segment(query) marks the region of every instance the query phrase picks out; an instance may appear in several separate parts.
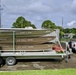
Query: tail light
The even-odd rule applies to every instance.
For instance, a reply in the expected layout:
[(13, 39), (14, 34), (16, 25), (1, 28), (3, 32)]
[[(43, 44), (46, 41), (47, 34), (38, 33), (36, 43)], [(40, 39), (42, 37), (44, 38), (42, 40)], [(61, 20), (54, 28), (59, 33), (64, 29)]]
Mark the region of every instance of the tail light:
[(75, 47), (75, 43), (73, 46)]

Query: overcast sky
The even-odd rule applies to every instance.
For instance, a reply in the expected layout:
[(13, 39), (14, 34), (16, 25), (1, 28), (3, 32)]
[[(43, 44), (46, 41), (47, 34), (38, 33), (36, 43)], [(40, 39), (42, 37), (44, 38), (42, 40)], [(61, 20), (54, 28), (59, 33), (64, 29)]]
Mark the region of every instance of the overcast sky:
[(1, 14), (2, 18), (2, 28), (9, 28), (13, 25), (11, 24), (16, 21), (16, 20), (19, 16), (23, 16), (26, 20), (30, 21), (38, 28), (40, 28), (43, 21), (47, 20), (51, 20), (53, 22), (57, 25), (62, 26), (62, 17), (63, 19), (63, 25), (64, 29), (66, 27), (76, 27), (76, 0), (1, 0), (1, 4), (3, 9), (2, 12), (2, 16)]

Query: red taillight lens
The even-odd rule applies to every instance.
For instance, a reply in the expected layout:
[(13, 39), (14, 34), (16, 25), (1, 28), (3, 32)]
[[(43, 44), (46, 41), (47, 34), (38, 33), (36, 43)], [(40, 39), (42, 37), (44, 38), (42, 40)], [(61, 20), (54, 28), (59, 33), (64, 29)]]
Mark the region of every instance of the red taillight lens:
[(75, 47), (75, 43), (73, 46)]

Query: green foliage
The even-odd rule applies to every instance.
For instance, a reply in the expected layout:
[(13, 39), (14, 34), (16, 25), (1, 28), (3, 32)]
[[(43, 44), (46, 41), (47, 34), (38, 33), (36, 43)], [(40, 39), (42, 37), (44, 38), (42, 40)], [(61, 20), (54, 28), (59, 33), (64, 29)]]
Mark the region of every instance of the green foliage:
[(71, 29), (67, 28), (65, 30), (64, 28), (64, 33), (71, 33)]
[(55, 23), (54, 23), (49, 20), (45, 20), (42, 24), (42, 26), (40, 27), (47, 29), (45, 28), (49, 28), (56, 29), (56, 27)]
[(61, 70), (56, 69), (54, 70), (31, 70), (21, 71), (17, 71), (13, 72), (15, 71), (9, 72), (11, 71), (7, 72), (0, 72), (0, 75), (76, 75), (76, 69), (59, 69)]
[(69, 29), (71, 28), (66, 28), (65, 30), (64, 28), (64, 33), (72, 33), (76, 34), (76, 28), (73, 28)]
[(33, 24), (31, 24), (31, 27), (35, 29), (36, 29), (35, 25)]
[(31, 24), (31, 22), (26, 20), (25, 19), (25, 18), (21, 16), (16, 19), (16, 20), (17, 21), (12, 24), (12, 28), (21, 28), (30, 27), (28, 26), (35, 28), (36, 28), (34, 24)]
[(49, 20), (45, 20), (42, 24), (42, 28), (48, 28), (55, 29), (59, 29), (60, 31), (60, 36), (62, 37), (64, 34), (63, 30), (65, 30), (60, 26), (56, 26), (55, 23), (54, 23)]
[(63, 36), (65, 33), (62, 31), (60, 31), (60, 35)]
[(60, 31), (60, 36), (63, 37), (64, 35), (64, 31), (62, 30), (64, 30), (61, 26), (57, 26), (57, 27)]
[(61, 31), (65, 30), (60, 26), (57, 26), (57, 28)]
[(72, 33), (76, 34), (76, 28), (72, 28), (71, 31)]

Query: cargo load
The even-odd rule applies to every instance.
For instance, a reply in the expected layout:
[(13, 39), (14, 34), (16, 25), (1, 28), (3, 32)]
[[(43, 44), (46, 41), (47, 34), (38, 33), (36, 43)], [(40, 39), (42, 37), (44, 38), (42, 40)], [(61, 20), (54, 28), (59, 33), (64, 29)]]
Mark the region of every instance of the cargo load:
[(51, 29), (31, 29), (17, 28), (12, 28), (10, 29), (0, 29), (0, 49), (3, 50), (21, 50), (34, 51), (47, 50), (51, 48), (52, 48), (53, 44), (49, 44), (50, 41), (56, 38), (56, 36), (53, 36), (49, 34), (54, 31)]

